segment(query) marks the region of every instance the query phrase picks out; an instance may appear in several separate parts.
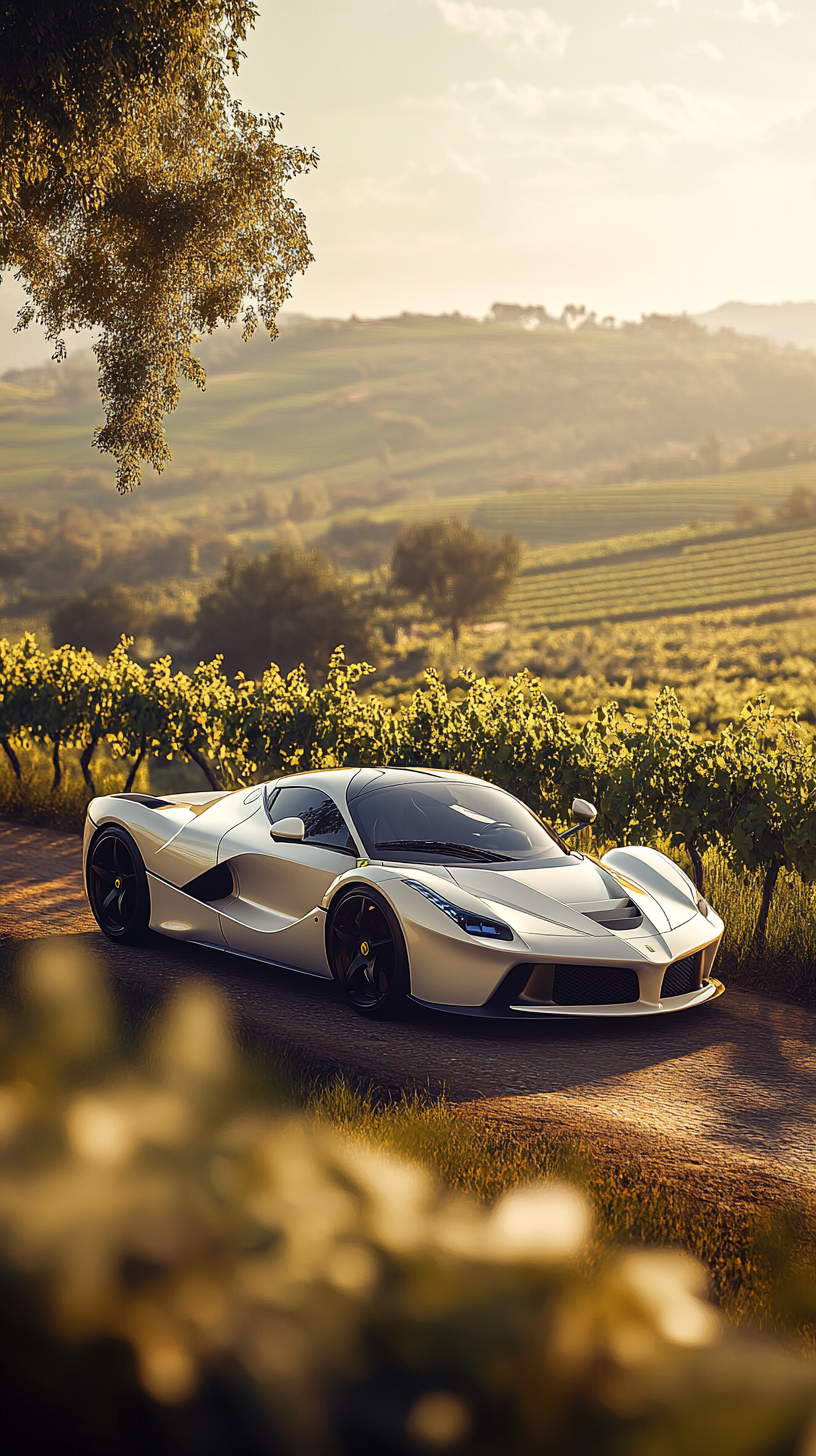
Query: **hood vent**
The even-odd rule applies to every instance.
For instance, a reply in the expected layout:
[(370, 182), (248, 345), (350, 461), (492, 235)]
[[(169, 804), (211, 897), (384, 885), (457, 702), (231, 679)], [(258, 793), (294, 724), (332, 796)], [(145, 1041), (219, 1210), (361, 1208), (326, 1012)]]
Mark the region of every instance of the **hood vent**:
[(581, 904), (575, 904), (571, 907), (589, 919), (607, 929), (615, 931), (634, 931), (642, 925), (643, 916), (639, 908), (631, 899), (625, 897), (620, 899), (610, 899), (606, 901)]

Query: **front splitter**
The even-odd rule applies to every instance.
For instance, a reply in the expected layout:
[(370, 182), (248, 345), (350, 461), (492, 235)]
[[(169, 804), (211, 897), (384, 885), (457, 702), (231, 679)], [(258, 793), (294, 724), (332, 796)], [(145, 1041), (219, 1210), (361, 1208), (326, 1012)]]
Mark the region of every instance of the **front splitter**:
[[(537, 1006), (514, 1004), (502, 1007), (488, 1003), (481, 1006), (461, 1006), (429, 1002), (413, 996), (408, 999), (427, 1010), (454, 1015), (491, 1020), (533, 1021), (538, 1020), (559, 1021), (573, 1021), (583, 1018), (630, 1019), (646, 1016), (673, 1014), (709, 1003), (724, 993), (725, 986), (713, 977), (704, 982), (701, 992), (655, 1004), (644, 1002), (574, 1007), (563, 1007), (552, 1004)], [(672, 1004), (673, 1000), (683, 1004)]]

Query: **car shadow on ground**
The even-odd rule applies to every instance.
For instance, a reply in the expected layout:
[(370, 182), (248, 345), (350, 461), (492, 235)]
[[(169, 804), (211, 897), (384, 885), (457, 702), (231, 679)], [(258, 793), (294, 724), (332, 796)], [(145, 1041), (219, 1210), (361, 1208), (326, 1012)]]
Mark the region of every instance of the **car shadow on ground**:
[(171, 941), (154, 934), (146, 946), (133, 949), (111, 946), (96, 934), (85, 937), (112, 967), (120, 995), (125, 981), (130, 983), (132, 994), (146, 1006), (173, 981), (203, 976), (217, 984), (232, 1006), (254, 1014), (260, 1027), (277, 1028), (283, 1036), (294, 1031), (313, 1046), (341, 1036), (343, 1047), (352, 1050), (356, 1042), (366, 1045), (374, 1038), (380, 1045), (399, 1047), (409, 1041), (415, 1052), (410, 1061), (416, 1070), (417, 1053), (456, 1048), (478, 1060), (488, 1049), (504, 1048), (534, 1057), (541, 1068), (541, 1052), (559, 1052), (547, 1082), (553, 1088), (565, 1089), (585, 1080), (584, 1052), (603, 1059), (593, 1072), (631, 1071), (698, 1052), (731, 1037), (736, 1030), (728, 1010), (727, 997), (688, 1011), (666, 1015), (625, 1018), (593, 1017), (522, 1022), (457, 1015), (410, 1005), (404, 1018), (388, 1021), (361, 1017), (346, 1005), (333, 982), (226, 952)]
[[(522, 1023), (463, 1017), (412, 1006), (404, 1020), (384, 1021), (362, 1018), (346, 1005), (332, 982), (223, 952), (172, 941), (154, 934), (142, 947), (113, 946), (95, 931), (73, 936), (104, 964), (130, 1034), (136, 1039), (150, 1024), (168, 995), (183, 983), (202, 978), (220, 989), (242, 1046), (271, 1065), (281, 1053), (308, 1072), (343, 1072), (386, 1094), (412, 1087), (445, 1094), (452, 1103), (513, 1100), (537, 1125), (545, 1125), (550, 1109), (573, 1107), (576, 1115), (665, 1129), (673, 1118), (677, 1137), (692, 1136), (700, 1144), (791, 1164), (802, 1158), (816, 1111), (816, 1058), (812, 1049), (815, 1013), (739, 992), (685, 1012), (637, 1018), (590, 1018)], [(0, 961), (7, 974), (24, 947), (3, 950)]]

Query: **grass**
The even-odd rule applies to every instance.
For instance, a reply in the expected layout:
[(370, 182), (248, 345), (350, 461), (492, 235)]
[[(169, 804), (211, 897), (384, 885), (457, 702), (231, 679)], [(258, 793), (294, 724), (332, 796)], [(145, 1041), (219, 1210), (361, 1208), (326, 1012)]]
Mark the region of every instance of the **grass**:
[(677, 1183), (641, 1158), (600, 1154), (589, 1138), (567, 1138), (542, 1131), (523, 1131), (457, 1108), (445, 1099), (412, 1094), (389, 1099), (342, 1076), (315, 1083), (302, 1078), (294, 1095), (312, 1116), (367, 1144), (413, 1159), (434, 1172), (447, 1187), (489, 1202), (513, 1188), (540, 1179), (566, 1180), (581, 1187), (595, 1213), (595, 1229), (586, 1255), (590, 1267), (599, 1265), (620, 1245), (641, 1244), (682, 1247), (707, 1264), (716, 1298), (733, 1321), (793, 1336), (812, 1352), (816, 1347), (812, 1292), (816, 1279), (816, 1211), (804, 1203), (765, 1210), (757, 1206), (755, 1189), (747, 1185), (744, 1200), (722, 1201), (712, 1191)]
[[(755, 1180), (731, 1184), (725, 1196), (708, 1182), (705, 1168), (695, 1186), (672, 1175), (663, 1162), (601, 1148), (590, 1135), (570, 1136), (502, 1121), (501, 1117), (458, 1106), (445, 1097), (416, 1091), (396, 1093), (339, 1072), (322, 1073), (304, 1065), (288, 1047), (270, 1048), (267, 1040), (243, 1031), (242, 1045), (248, 1097), (308, 1116), (365, 1145), (414, 1161), (432, 1172), (447, 1189), (490, 1203), (513, 1189), (542, 1179), (568, 1182), (581, 1188), (594, 1213), (594, 1227), (584, 1258), (592, 1271), (623, 1246), (665, 1246), (685, 1249), (708, 1266), (714, 1297), (731, 1320), (792, 1338), (810, 1353), (816, 1353), (816, 1211), (805, 1199), (764, 1205)], [(144, 1029), (144, 1002), (135, 999), (128, 1014), (130, 1040), (135, 1048)], [(117, 999), (131, 994), (119, 986)]]
[[(341, 1073), (321, 1074), (307, 1068), (286, 1047), (270, 1047), (266, 1037), (244, 1032), (241, 1039), (241, 1104), (300, 1113), (370, 1148), (393, 1153), (429, 1169), (445, 1188), (489, 1203), (516, 1188), (541, 1180), (563, 1180), (581, 1188), (594, 1213), (594, 1226), (582, 1260), (589, 1273), (603, 1265), (620, 1247), (646, 1245), (685, 1249), (709, 1267), (713, 1295), (727, 1316), (737, 1323), (785, 1336), (812, 1355), (816, 1350), (816, 1208), (803, 1199), (760, 1206), (754, 1181), (730, 1185), (725, 1199), (707, 1181), (705, 1167), (695, 1187), (666, 1171), (664, 1163), (643, 1156), (611, 1154), (588, 1136), (567, 1136), (507, 1123), (453, 1104), (444, 1097), (413, 1092), (394, 1095)], [(153, 1033), (162, 1006), (146, 1006), (136, 987), (126, 980), (113, 987), (119, 1011), (119, 1050), (126, 1058), (137, 1054)], [(0, 973), (6, 1005), (19, 1007), (20, 949), (0, 945)]]
[[(766, 945), (759, 950), (753, 938), (761, 902), (762, 874), (739, 871), (717, 849), (708, 851), (704, 857), (704, 894), (724, 921), (725, 929), (714, 973), (728, 985), (807, 1005), (816, 1005), (816, 885), (806, 885), (795, 871), (780, 871), (768, 922)], [(690, 875), (692, 866), (684, 853), (672, 852)], [(667, 853), (666, 844), (658, 843), (656, 847)]]
[(749, 528), (736, 524), (732, 519), (711, 521), (694, 521), (659, 529), (644, 530), (597, 539), (585, 539), (567, 543), (528, 548), (524, 554), (521, 566), (521, 576), (536, 575), (543, 571), (557, 571), (561, 568), (581, 567), (584, 563), (624, 557), (639, 557), (650, 553), (677, 550), (692, 542), (721, 540), (748, 534)]
[[(784, 532), (735, 536), (734, 513), (743, 504), (768, 509), (780, 504), (795, 486), (816, 487), (816, 461), (795, 461), (770, 468), (668, 478), (691, 467), (689, 442), (715, 429), (728, 439), (733, 461), (756, 430), (810, 430), (816, 389), (816, 360), (806, 351), (777, 351), (754, 340), (713, 340), (701, 332), (529, 333), (463, 319), (407, 319), (289, 328), (273, 348), (263, 338), (245, 347), (227, 336), (206, 343), (209, 389), (187, 391), (167, 426), (175, 458), (160, 480), (149, 471), (138, 494), (120, 501), (90, 440), (100, 412), (95, 375), (83, 360), (0, 379), (0, 505), (66, 515), (58, 565), (33, 556), (23, 577), (6, 577), (0, 605), (12, 633), (49, 612), (60, 593), (86, 583), (79, 566), (61, 569), (83, 540), (86, 559), (116, 575), (115, 531), (172, 533), (186, 525), (212, 537), (205, 575), (226, 548), (265, 549), (278, 540), (331, 541), (332, 526), (368, 517), (395, 530), (401, 521), (439, 514), (462, 515), (489, 532), (514, 531), (530, 550), (520, 579), (502, 615), (519, 631), (767, 601), (809, 593), (814, 540), (802, 531), (786, 554)], [(324, 517), (281, 524), (297, 484), (326, 490), (330, 510)], [(253, 516), (252, 500), (260, 490), (270, 509)], [(634, 483), (601, 484), (605, 480), (635, 471)], [(362, 554), (344, 560), (368, 566), (365, 541)]]
[[(20, 754), (22, 781), (17, 781), (4, 755), (0, 753), (0, 818), (76, 834), (82, 834), (87, 804), (93, 795), (82, 778), (78, 753), (62, 751), (63, 779), (58, 791), (52, 791), (53, 770), (49, 756), (36, 745)], [(101, 744), (90, 767), (97, 793), (122, 792), (130, 765), (129, 761), (113, 760)], [(133, 787), (136, 791), (148, 792), (149, 784), (148, 766), (144, 763), (138, 770)]]
[(541, 679), (544, 691), (573, 722), (583, 723), (599, 702), (616, 701), (622, 711), (647, 712), (662, 686), (674, 687), (696, 733), (716, 733), (724, 722), (736, 720), (746, 701), (762, 693), (782, 711), (796, 711), (804, 722), (816, 723), (816, 600), (811, 596), (783, 603), (637, 620), (531, 628), (509, 623), (490, 635), (469, 634), (463, 638), (460, 660), (471, 662), (492, 679), (502, 679), (526, 666)]
[(816, 886), (804, 884), (796, 872), (782, 871), (778, 880), (768, 927), (767, 944), (760, 954), (754, 945), (753, 936), (761, 901), (761, 874), (739, 874), (718, 854), (710, 851), (706, 858), (706, 895), (725, 921), (726, 931), (717, 965), (717, 973), (729, 984), (783, 999), (790, 999), (809, 1005), (816, 1004)]
[[(391, 1096), (342, 1076), (314, 1077), (281, 1054), (270, 1063), (266, 1051), (262, 1060), (249, 1049), (259, 1085), (295, 1107), (369, 1145), (394, 1151), (431, 1169), (447, 1187), (489, 1201), (518, 1186), (540, 1178), (566, 1179), (581, 1186), (595, 1213), (595, 1230), (586, 1255), (590, 1267), (599, 1265), (621, 1244), (667, 1245), (685, 1248), (708, 1265), (716, 1298), (732, 1320), (790, 1336), (812, 1352), (816, 1347), (813, 1290), (816, 1286), (816, 1211), (805, 1204), (762, 1209), (752, 1184), (723, 1201), (705, 1182), (693, 1188), (672, 1178), (657, 1163), (598, 1150), (590, 1137), (576, 1138), (503, 1125), (500, 1121), (459, 1109), (442, 1097), (411, 1095)], [(816, 892), (793, 876), (781, 876), (770, 921), (767, 951), (759, 962), (752, 953), (751, 938), (759, 903), (759, 882), (752, 876), (737, 876), (722, 857), (710, 852), (706, 860), (706, 893), (725, 919), (728, 932), (717, 970), (728, 983), (802, 1000), (812, 999), (816, 948)], [(10, 771), (0, 768), (0, 815), (76, 831), (80, 826), (86, 795), (77, 766), (67, 758), (64, 786), (57, 797), (49, 794), (49, 765), (42, 754), (27, 761), (24, 793), (14, 800)], [(123, 766), (101, 763), (94, 768), (101, 787), (121, 788)], [(146, 770), (141, 769), (139, 787), (147, 788)]]
[[(181, 495), (177, 485), (205, 451), (225, 462), (248, 450), (255, 458), (253, 483), (282, 489), (318, 477), (331, 493), (362, 486), (375, 492), (385, 472), (406, 498), (371, 511), (382, 520), (438, 513), (467, 515), (479, 529), (516, 532), (533, 549), (506, 615), (514, 620), (505, 640), (468, 638), (468, 649), (493, 652), (497, 674), (532, 661), (562, 705), (580, 718), (604, 690), (635, 707), (665, 680), (679, 685), (696, 721), (712, 729), (732, 701), (776, 679), (793, 701), (816, 705), (813, 621), (757, 626), (755, 614), (567, 632), (558, 622), (595, 622), (634, 610), (655, 617), (673, 610), (811, 592), (816, 532), (789, 533), (800, 559), (794, 568), (781, 532), (731, 541), (733, 511), (747, 501), (774, 507), (798, 484), (816, 486), (816, 467), (803, 465), (662, 482), (571, 489), (566, 480), (655, 438), (682, 439), (716, 429), (729, 436), (748, 435), (768, 423), (786, 429), (812, 427), (813, 357), (703, 339), (687, 349), (637, 336), (540, 336), (435, 320), (292, 332), (275, 346), (216, 345), (206, 396), (188, 391), (168, 430), (176, 459), (162, 481), (148, 479), (141, 499), (161, 516), (223, 506), (248, 488), (243, 476)], [(746, 1199), (727, 1204), (667, 1178), (644, 1160), (609, 1157), (586, 1139), (523, 1131), (459, 1110), (443, 1098), (387, 1096), (342, 1077), (316, 1080), (291, 1068), (288, 1100), (361, 1141), (401, 1153), (432, 1169), (447, 1186), (488, 1200), (539, 1177), (567, 1178), (582, 1185), (597, 1215), (589, 1262), (601, 1262), (619, 1243), (675, 1244), (705, 1260), (724, 1310), (737, 1321), (788, 1332), (813, 1349), (816, 1217), (805, 1205), (766, 1213)], [(74, 494), (53, 480), (62, 469), (100, 470), (89, 441), (101, 410), (94, 386), (74, 396), (41, 370), (0, 388), (0, 500), (50, 512), (71, 499), (108, 510), (130, 508), (100, 487)], [(717, 970), (728, 984), (813, 1003), (816, 960), (816, 892), (794, 876), (780, 876), (762, 957), (751, 945), (760, 892), (757, 877), (737, 875), (721, 856), (708, 855), (706, 891), (728, 927)], [(0, 755), (0, 816), (79, 833), (88, 796), (74, 755), (66, 753), (64, 786), (52, 795), (48, 757), (33, 751), (20, 788)], [(192, 788), (185, 766), (142, 767), (136, 788)], [(98, 789), (122, 789), (127, 769), (100, 756), (93, 769)], [(305, 540), (324, 532), (332, 517), (301, 525)], [(614, 561), (633, 552), (641, 563)]]
[[(498, 533), (510, 531), (534, 550), (573, 549), (578, 557), (603, 555), (614, 541), (613, 551), (648, 545), (645, 537), (657, 535), (657, 544), (663, 545), (663, 533), (670, 532), (677, 541), (704, 532), (716, 536), (722, 531), (734, 531), (733, 512), (745, 503), (770, 507), (780, 505), (798, 484), (812, 489), (816, 484), (816, 463), (801, 463), (766, 469), (581, 488), (549, 487), (545, 490), (485, 492), (403, 501), (370, 510), (375, 520), (404, 519), (439, 514), (467, 516), (478, 529)], [(583, 543), (593, 543), (585, 554), (582, 549)]]
[(693, 522), (714, 523), (731, 519), (740, 505), (749, 502), (770, 508), (779, 505), (797, 484), (812, 488), (816, 483), (816, 464), (796, 464), (765, 469), (687, 478), (594, 487), (590, 490), (566, 490), (552, 489), (487, 497), (472, 503), (470, 513), (473, 524), (483, 530), (512, 532), (529, 544), (542, 543), (553, 545), (676, 529)]

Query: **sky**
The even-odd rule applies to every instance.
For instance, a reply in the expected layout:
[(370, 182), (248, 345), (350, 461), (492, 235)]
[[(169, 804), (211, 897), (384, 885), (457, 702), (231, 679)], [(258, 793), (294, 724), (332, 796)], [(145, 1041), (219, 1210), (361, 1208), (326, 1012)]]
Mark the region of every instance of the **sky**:
[(816, 297), (816, 7), (811, 0), (625, 0), (548, 0), (546, 7), (456, 0), (261, 0), (261, 19), (242, 69), (239, 94), (248, 105), (286, 113), (285, 140), (316, 146), (322, 160), (318, 172), (295, 187), (309, 221), (317, 261), (296, 287), (293, 304), (308, 313), (377, 315), (408, 310), (486, 312), (494, 299), (544, 304), (557, 311), (569, 301), (627, 318), (649, 310), (698, 312), (734, 297), (760, 301)]
[[(285, 113), (284, 141), (317, 147), (320, 168), (291, 187), (307, 216), (316, 262), (295, 284), (291, 307), (308, 314), (377, 316), (408, 311), (485, 313), (494, 300), (544, 304), (556, 313), (569, 301), (626, 319), (651, 311), (698, 312), (734, 298), (758, 302), (816, 298), (816, 5), (806, 0), (547, 0), (546, 6), (455, 0), (260, 0), (260, 17), (234, 90), (249, 108)], [(0, 288), (0, 369), (8, 366), (8, 319), (17, 303), (12, 285)], [(42, 355), (42, 341), (32, 338), (24, 347)]]

